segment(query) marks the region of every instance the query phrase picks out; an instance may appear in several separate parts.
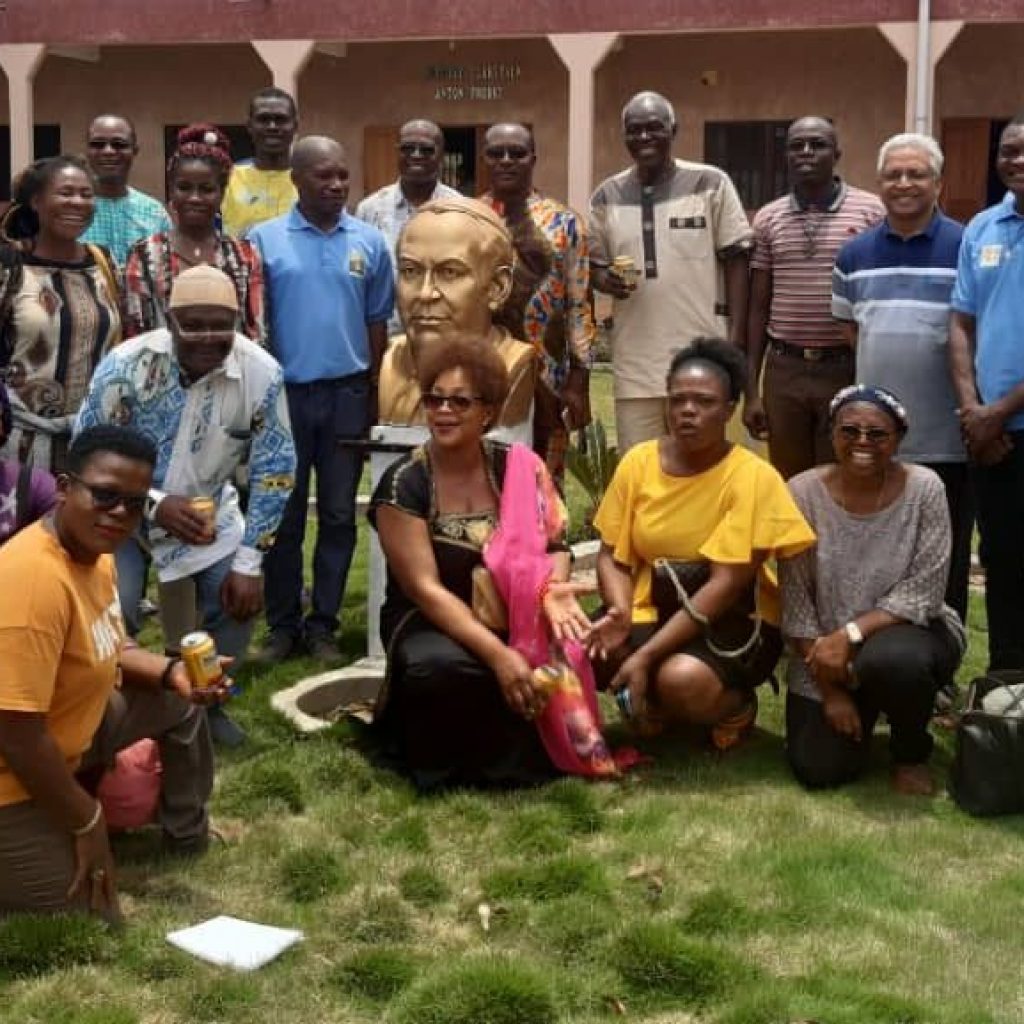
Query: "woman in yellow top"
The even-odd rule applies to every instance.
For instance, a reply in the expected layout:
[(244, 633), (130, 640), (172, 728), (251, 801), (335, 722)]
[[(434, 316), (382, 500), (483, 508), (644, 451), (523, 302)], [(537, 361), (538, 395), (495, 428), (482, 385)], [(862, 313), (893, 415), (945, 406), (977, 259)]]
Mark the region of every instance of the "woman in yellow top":
[[(602, 542), (598, 560), (598, 580), (607, 612), (592, 628), (590, 655), (609, 660), (616, 670), (610, 684), (624, 713), (651, 727), (667, 722), (710, 726), (712, 740), (720, 750), (730, 747), (752, 728), (757, 712), (756, 688), (770, 676), (782, 650), (777, 589), (766, 560), (791, 557), (812, 546), (815, 538), (776, 470), (761, 458), (727, 440), (726, 429), (747, 378), (742, 352), (721, 339), (699, 339), (674, 356), (667, 377), (667, 436), (635, 446), (622, 459), (594, 520)], [(682, 600), (672, 575), (688, 594)]]

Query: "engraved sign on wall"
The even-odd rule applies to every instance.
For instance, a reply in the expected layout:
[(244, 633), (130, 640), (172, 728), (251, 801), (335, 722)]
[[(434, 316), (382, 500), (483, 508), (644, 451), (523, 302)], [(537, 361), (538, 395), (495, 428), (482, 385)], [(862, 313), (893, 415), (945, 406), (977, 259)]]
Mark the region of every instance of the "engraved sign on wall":
[(444, 101), (497, 101), (503, 99), (508, 86), (520, 80), (522, 73), (520, 64), (499, 62), (467, 65), (457, 64), (444, 64), (430, 65), (427, 70), (427, 77), (434, 87), (434, 99)]

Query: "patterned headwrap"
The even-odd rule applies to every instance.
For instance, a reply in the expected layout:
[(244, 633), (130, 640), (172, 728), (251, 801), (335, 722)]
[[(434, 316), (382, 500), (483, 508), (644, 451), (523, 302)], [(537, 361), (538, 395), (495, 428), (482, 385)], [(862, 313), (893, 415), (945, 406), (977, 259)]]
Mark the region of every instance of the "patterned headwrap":
[(833, 423), (839, 410), (846, 405), (856, 402), (865, 402), (874, 405), (890, 416), (897, 424), (900, 430), (905, 433), (910, 425), (905, 407), (896, 395), (884, 388), (875, 385), (855, 384), (841, 389), (833, 398), (829, 407), (829, 420)]

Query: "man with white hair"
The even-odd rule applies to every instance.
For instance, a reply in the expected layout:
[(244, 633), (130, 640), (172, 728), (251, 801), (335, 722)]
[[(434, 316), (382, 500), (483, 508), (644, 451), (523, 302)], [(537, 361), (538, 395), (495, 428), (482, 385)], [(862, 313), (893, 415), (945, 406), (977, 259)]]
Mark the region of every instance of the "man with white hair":
[(725, 336), (741, 347), (747, 307), (747, 268), (753, 233), (731, 178), (718, 167), (674, 159), (671, 151), (678, 127), (673, 107), (665, 97), (653, 92), (640, 92), (628, 102), (622, 112), (623, 137), (635, 165), (604, 181), (590, 198), (591, 286), (615, 298), (611, 339), (619, 454), (640, 442), (665, 433), (664, 406), (666, 372), (673, 352), (699, 336)]
[(963, 231), (962, 225), (946, 216), (936, 207), (942, 184), (943, 153), (932, 137), (909, 133), (891, 137), (880, 148), (877, 167), (880, 196), (887, 212), (884, 221), (847, 242), (839, 252), (833, 273), (832, 313), (855, 351), (856, 381), (884, 386), (898, 395), (907, 409), (911, 426), (900, 445), (900, 458), (934, 469), (945, 485), (952, 525), (952, 554), (946, 601), (966, 620), (973, 510), (953, 383), (948, 362), (950, 303)]

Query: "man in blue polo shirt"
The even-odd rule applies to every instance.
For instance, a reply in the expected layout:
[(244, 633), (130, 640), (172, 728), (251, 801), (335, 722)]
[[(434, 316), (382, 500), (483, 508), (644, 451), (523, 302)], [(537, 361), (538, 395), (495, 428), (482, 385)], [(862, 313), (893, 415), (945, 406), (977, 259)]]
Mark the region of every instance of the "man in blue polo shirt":
[[(271, 351), (282, 365), (298, 461), (295, 484), (273, 545), (264, 562), (267, 619), (270, 633), (265, 650), (266, 660), (280, 660), (297, 652), (303, 641), (312, 656), (329, 661), (338, 655), (334, 634), (356, 539), (356, 498), (362, 455), (338, 447), (338, 439), (363, 437), (375, 417), (377, 377), (387, 340), (387, 322), (393, 307), (393, 277), (385, 239), (379, 230), (350, 216), (344, 209), (349, 190), (349, 173), (343, 148), (331, 138), (311, 136), (299, 140), (292, 151), (291, 172), (299, 200), (289, 213), (254, 227), (248, 236), (261, 251), (267, 284)], [(312, 608), (303, 623), (301, 606), (303, 550), (311, 469), (316, 475), (317, 536), (313, 562)]]
[(1024, 114), (1020, 114), (1003, 130), (996, 156), (996, 172), (1009, 191), (1004, 200), (974, 217), (965, 231), (952, 300), (950, 355), (964, 438), (973, 464), (982, 562), (985, 567), (990, 669), (1024, 669), (1024, 332)]
[(856, 381), (884, 386), (899, 396), (909, 413), (910, 429), (900, 444), (901, 459), (926, 466), (938, 474), (945, 486), (952, 525), (952, 554), (946, 600), (964, 620), (967, 612), (973, 509), (966, 462), (948, 358), (950, 300), (964, 227), (937, 210), (944, 158), (938, 144), (929, 136), (909, 133), (893, 136), (881, 146), (878, 159), (879, 194), (887, 211), (885, 221), (843, 244), (833, 270), (832, 313), (856, 352)]

